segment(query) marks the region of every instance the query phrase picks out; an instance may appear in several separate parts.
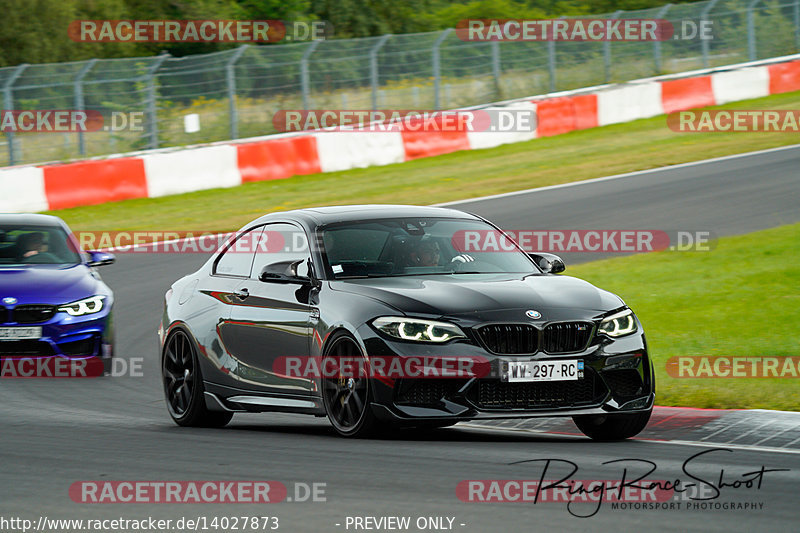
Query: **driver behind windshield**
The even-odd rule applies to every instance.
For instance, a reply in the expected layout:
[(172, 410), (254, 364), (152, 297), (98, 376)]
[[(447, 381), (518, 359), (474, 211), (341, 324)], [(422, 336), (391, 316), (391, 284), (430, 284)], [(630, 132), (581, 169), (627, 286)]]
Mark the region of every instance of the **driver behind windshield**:
[(26, 233), (19, 236), (17, 242), (19, 250), (19, 259), (24, 260), (30, 258), (47, 251), (47, 246), (44, 241), (44, 235), (40, 232), (32, 232), (30, 233)]
[(438, 243), (432, 240), (423, 238), (423, 239), (416, 247), (411, 249), (408, 258), (409, 266), (424, 266), (422, 267), (439, 266), (440, 250)]

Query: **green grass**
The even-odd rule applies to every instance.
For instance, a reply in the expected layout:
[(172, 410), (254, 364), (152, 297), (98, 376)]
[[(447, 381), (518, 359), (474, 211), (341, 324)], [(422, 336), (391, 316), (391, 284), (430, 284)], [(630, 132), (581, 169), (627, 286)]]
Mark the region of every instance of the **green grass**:
[(670, 378), (666, 372), (665, 362), (672, 356), (800, 356), (800, 290), (800, 263), (798, 253), (800, 238), (800, 223), (739, 236), (722, 238), (711, 252), (659, 252), (605, 260), (579, 265), (568, 269), (567, 273), (619, 294), (638, 315), (645, 329), (657, 376), (657, 404), (715, 408), (758, 408), (800, 411), (800, 378)]
[[(153, 199), (141, 199), (54, 211), (76, 230), (236, 230), (250, 220), (267, 212), (317, 205), (365, 203), (395, 203), (428, 204), (567, 182), (797, 143), (796, 133), (675, 133), (667, 127), (664, 116), (627, 123), (587, 130), (484, 150), (466, 151), (399, 164), (248, 184), (228, 189), (216, 189)], [(800, 104), (800, 93), (789, 93), (726, 105), (719, 108), (756, 109), (797, 109)]]

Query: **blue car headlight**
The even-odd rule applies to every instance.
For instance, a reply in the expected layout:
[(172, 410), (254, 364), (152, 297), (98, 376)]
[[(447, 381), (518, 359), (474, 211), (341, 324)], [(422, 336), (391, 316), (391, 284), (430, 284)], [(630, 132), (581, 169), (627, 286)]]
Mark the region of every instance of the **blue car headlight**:
[(603, 319), (598, 329), (599, 332), (613, 338), (625, 336), (636, 332), (638, 327), (632, 310), (627, 309)]
[(72, 316), (80, 316), (97, 313), (103, 309), (104, 305), (105, 296), (99, 295), (90, 297), (57, 307), (59, 312), (65, 312)]
[(458, 326), (450, 323), (423, 319), (404, 317), (379, 317), (372, 321), (373, 326), (380, 331), (392, 337), (406, 341), (429, 342), (442, 343), (458, 338), (466, 338), (466, 336)]

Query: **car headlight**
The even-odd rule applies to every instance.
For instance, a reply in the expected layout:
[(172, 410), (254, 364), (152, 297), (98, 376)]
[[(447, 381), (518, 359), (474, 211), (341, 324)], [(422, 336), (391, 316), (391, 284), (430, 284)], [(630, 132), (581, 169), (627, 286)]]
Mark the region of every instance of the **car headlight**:
[(405, 317), (381, 317), (373, 320), (372, 325), (383, 333), (396, 338), (407, 341), (430, 342), (442, 343), (457, 338), (466, 338), (465, 334), (457, 325), (445, 322)]
[(96, 313), (103, 309), (105, 296), (100, 295), (76, 301), (59, 307), (58, 312), (65, 312), (72, 316), (81, 316)]
[(634, 315), (630, 308), (603, 319), (599, 327), (598, 331), (614, 338), (620, 337), (631, 334), (637, 331), (638, 329)]

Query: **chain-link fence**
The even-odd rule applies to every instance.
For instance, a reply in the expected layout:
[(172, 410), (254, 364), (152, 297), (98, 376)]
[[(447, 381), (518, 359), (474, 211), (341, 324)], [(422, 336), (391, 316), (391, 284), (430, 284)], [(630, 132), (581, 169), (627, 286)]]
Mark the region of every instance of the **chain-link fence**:
[[(6, 132), (0, 156), (0, 166), (66, 159), (263, 135), (273, 133), (272, 116), (281, 109), (440, 109), (460, 107), (594, 85), (796, 53), (800, 47), (800, 0), (710, 0), (702, 2), (612, 13), (604, 18), (668, 19), (676, 28), (711, 20), (713, 38), (651, 42), (473, 42), (461, 40), (454, 30), (342, 40), (319, 40), (305, 43), (247, 46), (215, 53), (176, 58), (165, 55), (144, 58), (102, 59), (57, 64), (25, 65), (0, 69), (0, 86), (5, 110), (82, 109), (103, 112), (140, 112), (143, 127), (133, 130), (60, 133)], [(199, 115), (200, 131), (186, 132), (184, 117)]]

